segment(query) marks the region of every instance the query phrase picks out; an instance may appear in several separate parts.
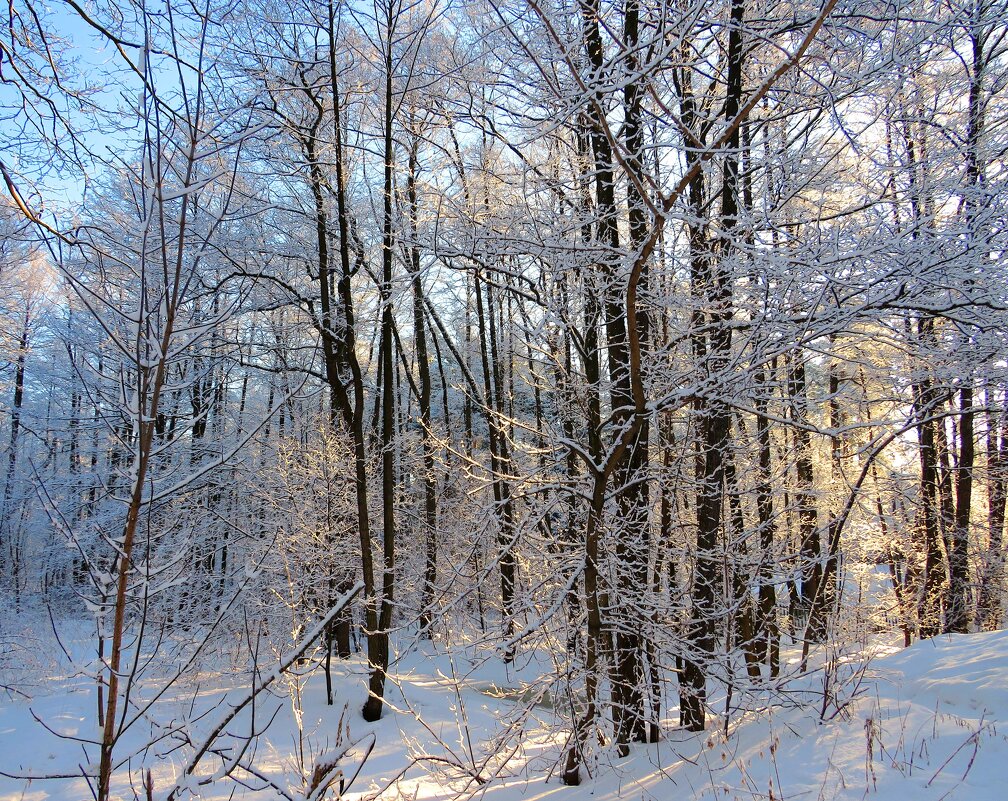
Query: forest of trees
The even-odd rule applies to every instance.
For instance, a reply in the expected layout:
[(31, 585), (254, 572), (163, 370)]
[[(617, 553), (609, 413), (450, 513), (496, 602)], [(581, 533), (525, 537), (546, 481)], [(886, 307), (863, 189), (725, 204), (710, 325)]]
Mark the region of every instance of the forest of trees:
[(366, 720), (380, 719), (394, 642), (478, 642), (505, 663), (536, 647), (556, 654), (550, 690), (569, 699), (563, 781), (577, 785), (598, 748), (657, 740), (670, 705), (690, 731), (709, 725), (708, 688), (770, 686), (782, 674), (781, 644), (840, 649), (856, 631), (897, 630), (905, 640), (1002, 627), (1008, 455), (1008, 269), (1005, 265), (1008, 7), (1004, 0), (815, 1), (347, 0), (155, 0), (12, 0), (0, 36), (0, 441), (3, 447), (0, 578), (3, 608), (89, 620), (99, 660), (95, 788), (106, 801), (120, 734), (135, 719), (128, 694), (167, 635), (184, 633), (180, 675), (205, 651), (260, 630), (282, 656), (320, 624), (323, 670), (361, 650), (370, 665), (369, 693), (354, 702)]

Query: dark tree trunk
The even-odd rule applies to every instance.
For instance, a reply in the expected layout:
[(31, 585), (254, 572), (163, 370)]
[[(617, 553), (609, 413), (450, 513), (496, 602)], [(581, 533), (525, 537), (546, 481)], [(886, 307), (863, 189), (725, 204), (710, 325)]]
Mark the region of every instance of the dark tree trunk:
[[(698, 487), (697, 498), (697, 553), (693, 574), (692, 608), (686, 631), (687, 642), (693, 652), (683, 658), (679, 677), (681, 726), (697, 731), (704, 729), (706, 694), (706, 664), (713, 652), (714, 638), (713, 634), (714, 618), (713, 600), (716, 594), (717, 566), (714, 551), (714, 537), (699, 526), (699, 506), (707, 474), (705, 428), (708, 417), (708, 399), (701, 394), (694, 402), (693, 409), (699, 430), (695, 450), (695, 474)], [(691, 341), (693, 356), (699, 367), (707, 357), (707, 337), (702, 333), (707, 321), (704, 306), (705, 285), (710, 261), (704, 215), (706, 189), (704, 172), (699, 168), (690, 181), (687, 192), (689, 214), (690, 276), (693, 307), (691, 318)], [(697, 116), (690, 72), (683, 70), (679, 85), (682, 122), (689, 131), (697, 130)], [(693, 141), (686, 141), (687, 168), (692, 169), (697, 158)]]
[[(810, 612), (806, 638), (807, 642), (826, 642), (829, 622), (836, 608), (840, 553), (839, 529), (836, 510), (831, 516), (827, 531), (827, 553), (818, 591), (819, 598), (814, 599)], [(839, 400), (840, 382), (836, 361), (831, 359), (828, 374), (828, 407), (830, 434), (830, 452), (831, 482), (836, 487), (844, 486), (841, 466), (842, 447), (840, 431), (841, 426)], [(835, 340), (831, 335), (831, 346)]]
[(804, 358), (800, 352), (793, 355), (788, 377), (788, 391), (791, 409), (791, 418), (794, 426), (795, 460), (795, 477), (796, 481), (795, 502), (797, 506), (800, 549), (800, 581), (799, 594), (800, 614), (806, 617), (819, 589), (822, 575), (821, 544), (817, 522), (812, 455), (807, 408), (807, 387)]
[(4, 485), (2, 508), (0, 514), (0, 547), (3, 551), (3, 558), (9, 568), (17, 609), (20, 605), (23, 566), (17, 525), (14, 519), (20, 515), (16, 513), (13, 495), (19, 449), (19, 439), (25, 380), (25, 367), (29, 343), (30, 320), (30, 312), (27, 307), (24, 314), (15, 370), (14, 393), (11, 409), (11, 425), (6, 475)]
[(434, 457), (434, 448), (431, 429), (431, 381), (424, 315), (424, 294), (420, 263), (420, 252), (417, 236), (417, 187), (419, 138), (415, 134), (410, 147), (407, 183), (407, 198), (409, 206), (409, 223), (412, 240), (408, 247), (411, 262), (412, 278), (414, 323), (414, 340), (420, 388), (419, 403), (424, 472), (423, 477), (423, 512), (425, 555), (424, 577), (419, 621), (420, 633), (430, 640), (437, 569), (436, 495)]
[[(614, 642), (614, 677), (612, 693), (615, 739), (622, 753), (626, 743), (647, 740), (644, 694), (645, 629), (650, 616), (641, 613), (646, 607), (647, 570), (650, 539), (648, 530), (649, 488), (649, 423), (643, 419), (632, 442), (614, 472), (614, 485), (623, 528), (615, 534), (615, 601), (621, 605), (613, 610)], [(594, 147), (599, 176), (597, 186), (598, 207), (602, 216), (600, 232), (603, 247), (610, 248), (603, 261), (606, 289), (605, 312), (611, 386), (610, 401), (613, 412), (614, 445), (622, 435), (623, 426), (629, 425), (634, 406), (630, 382), (630, 361), (623, 275), (615, 270), (620, 243), (617, 228), (611, 154), (598, 119), (594, 119)], [(647, 235), (647, 216), (641, 190), (644, 177), (643, 163), (642, 87), (637, 79), (638, 66), (639, 8), (637, 0), (626, 0), (624, 12), (624, 40), (627, 80), (624, 85), (624, 145), (627, 156), (627, 214), (630, 252), (638, 253)], [(637, 336), (641, 349), (646, 348), (649, 336), (648, 314), (642, 308), (637, 315)], [(640, 284), (642, 293), (647, 291), (646, 266)], [(601, 46), (590, 49), (601, 56)]]
[(1005, 475), (1008, 464), (1008, 411), (1005, 407), (1005, 396), (1003, 392), (999, 403), (995, 386), (988, 380), (985, 395), (987, 410), (987, 427), (988, 513), (987, 517), (988, 543), (979, 581), (976, 623), (981, 630), (992, 631), (1000, 629), (1003, 579), (1003, 536), (1007, 492)]
[[(694, 333), (694, 351), (703, 369), (702, 383), (715, 388), (714, 395), (703, 397), (698, 410), (700, 444), (698, 486), (696, 505), (697, 541), (692, 613), (687, 630), (687, 638), (693, 653), (684, 662), (681, 680), (680, 706), (682, 726), (696, 732), (705, 728), (706, 664), (713, 656), (715, 647), (720, 575), (717, 542), (722, 523), (726, 460), (731, 421), (730, 407), (719, 397), (727, 383), (732, 337), (730, 322), (733, 313), (730, 264), (734, 248), (733, 236), (738, 222), (738, 164), (739, 134), (737, 126), (727, 142), (723, 166), (720, 223), (724, 231), (719, 252), (706, 255), (706, 237), (699, 225), (691, 233), (694, 290), (706, 313), (694, 314), (694, 325), (701, 324), (710, 332), (704, 344), (702, 334)], [(727, 52), (727, 82), (724, 115), (726, 123), (731, 124), (738, 115), (742, 96), (742, 30), (744, 7), (742, 0), (732, 0)], [(702, 171), (698, 171), (689, 188), (689, 207), (702, 218), (704, 208)], [(684, 80), (682, 89), (683, 123), (695, 123), (696, 114), (688, 85)]]
[[(967, 370), (959, 394), (959, 454), (956, 490), (956, 515), (952, 546), (949, 553), (949, 594), (947, 607), (946, 630), (965, 634), (972, 616), (969, 607), (969, 571), (968, 560), (970, 519), (974, 462), (974, 426), (972, 374)], [(967, 152), (967, 181), (964, 215), (967, 226), (967, 289), (973, 285), (972, 273), (974, 263), (981, 271), (988, 262), (988, 246), (983, 224), (979, 217), (984, 201), (982, 195), (985, 184), (985, 166), (981, 158), (981, 141), (984, 130), (983, 82), (986, 57), (984, 50), (987, 39), (982, 28), (984, 22), (981, 18), (983, 2), (976, 0), (971, 9), (969, 36), (971, 41), (972, 57), (968, 103)], [(972, 338), (966, 341), (972, 345)]]
[(514, 631), (514, 598), (516, 563), (514, 550), (516, 538), (510, 487), (506, 476), (510, 474), (510, 462), (505, 434), (500, 430), (500, 374), (497, 366), (494, 309), (490, 284), (486, 285), (486, 308), (485, 312), (481, 277), (474, 275), (475, 299), (483, 376), (494, 499), (498, 518), (498, 557), (501, 581), (502, 632), (506, 642), (504, 657), (506, 664), (514, 657), (513, 645), (509, 643)]
[[(584, 600), (586, 616), (585, 679), (586, 703), (584, 714), (575, 722), (574, 743), (568, 750), (562, 778), (566, 785), (580, 785), (580, 766), (583, 761), (583, 747), (592, 735), (598, 713), (598, 688), (602, 664), (610, 650), (603, 635), (604, 622), (603, 615), (608, 606), (608, 599), (599, 576), (601, 554), (600, 535), (608, 476), (597, 470), (591, 474), (591, 498), (584, 530)], [(593, 465), (600, 465), (603, 460), (601, 409), (601, 363), (599, 333), (601, 309), (594, 283), (595, 276), (593, 270), (587, 270), (583, 276), (582, 290), (585, 297), (584, 318), (581, 354), (585, 373), (588, 447)], [(577, 131), (579, 152), (586, 166), (594, 160), (591, 148), (591, 134), (587, 129)], [(591, 227), (586, 224), (581, 231), (586, 243), (594, 242)], [(591, 189), (585, 186), (583, 199), (586, 211), (590, 204)]]
[[(937, 407), (937, 399), (926, 367), (919, 363), (914, 390), (921, 471), (921, 500), (919, 512), (919, 528), (923, 539), (924, 563), (918, 602), (918, 621), (920, 638), (925, 639), (937, 635), (941, 630), (941, 591), (944, 581), (937, 507), (938, 503), (938, 477), (934, 413)], [(920, 318), (917, 325), (918, 342), (929, 340), (929, 331), (934, 322), (931, 318)], [(925, 357), (919, 356), (919, 361)]]
[[(942, 397), (939, 408), (940, 414), (934, 422), (935, 449), (937, 458), (939, 510), (939, 521), (940, 541), (947, 568), (952, 546), (956, 514), (953, 481), (952, 455), (950, 451), (948, 429), (949, 419), (944, 415), (946, 403), (950, 403), (952, 396), (950, 388), (943, 386), (934, 386), (935, 394)], [(944, 588), (943, 607), (948, 587), (947, 582)], [(952, 442), (957, 438), (953, 429)], [(955, 429), (955, 421), (951, 423)]]
[(756, 413), (756, 433), (758, 452), (756, 479), (756, 501), (760, 543), (760, 558), (757, 576), (758, 586), (758, 609), (756, 623), (757, 658), (768, 665), (772, 676), (776, 676), (779, 670), (779, 626), (777, 618), (777, 601), (773, 570), (775, 560), (773, 551), (775, 532), (771, 478), (772, 449), (771, 445), (765, 372), (761, 367), (755, 374), (756, 395), (754, 402)]
[(395, 581), (395, 512), (396, 491), (394, 450), (396, 406), (395, 402), (393, 354), (394, 342), (392, 302), (393, 232), (393, 66), (392, 43), (394, 28), (393, 5), (387, 5), (385, 54), (383, 223), (381, 300), (382, 304), (380, 362), (382, 367), (381, 396), (382, 494), (382, 587), (377, 629), (369, 636), (369, 663), (372, 671), (369, 681), (369, 695), (363, 709), (364, 720), (371, 722), (381, 718), (385, 682), (389, 656), (389, 629), (392, 621)]
[(970, 619), (968, 549), (974, 461), (973, 390), (970, 376), (966, 376), (959, 393), (959, 456), (956, 471), (956, 503), (954, 527), (949, 555), (949, 580), (945, 627), (946, 632), (964, 633), (968, 631)]
[(726, 582), (731, 591), (728, 620), (728, 648), (736, 645), (742, 649), (748, 677), (754, 680), (761, 679), (760, 656), (756, 644), (756, 612), (749, 590), (751, 578), (739, 563), (748, 561), (749, 548), (741, 502), (741, 492), (732, 454), (729, 449), (726, 453), (724, 470), (728, 499), (730, 527), (725, 529), (724, 551)]

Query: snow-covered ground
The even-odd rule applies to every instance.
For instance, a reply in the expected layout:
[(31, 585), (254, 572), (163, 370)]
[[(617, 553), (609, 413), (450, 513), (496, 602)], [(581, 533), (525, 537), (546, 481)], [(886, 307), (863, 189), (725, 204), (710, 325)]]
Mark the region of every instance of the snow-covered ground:
[[(327, 707), (323, 672), (285, 682), (257, 705), (256, 716), (239, 715), (229, 727), (227, 759), (238, 758), (277, 786), (255, 794), (226, 778), (195, 789), (203, 799), (304, 797), (316, 765), (352, 744), (340, 763), (349, 798), (447, 799), (459, 796), (511, 801), (702, 798), (737, 799), (959, 799), (1000, 801), (1008, 796), (1008, 632), (939, 637), (904, 649), (888, 648), (870, 660), (839, 659), (757, 694), (735, 694), (726, 730), (724, 718), (713, 716), (707, 732), (692, 735), (670, 726), (660, 743), (634, 746), (626, 759), (603, 755), (581, 787), (569, 788), (560, 783), (558, 765), (564, 746), (549, 699), (536, 692), (538, 676), (552, 669), (541, 653), (506, 669), (497, 659), (445, 654), (428, 645), (399, 657), (388, 696), (396, 711), (369, 725), (359, 717), (365, 668), (359, 660), (336, 665), (335, 704)], [(5, 672), (0, 697), (0, 772), (32, 774), (72, 773), (87, 761), (81, 744), (72, 738), (93, 736), (95, 701), (93, 683), (83, 675), (40, 675), (48, 655), (36, 654), (36, 671)], [(170, 718), (189, 731), (205, 732), (222, 713), (220, 703), (244, 693), (242, 672), (204, 675), (202, 682), (179, 686), (155, 708), (163, 735)], [(171, 736), (149, 745), (151, 726), (140, 722), (121, 743), (116, 754), (130, 757), (134, 787), (127, 785), (125, 768), (116, 792), (123, 800), (143, 796), (140, 765), (151, 768), (156, 797), (163, 799), (192, 749), (174, 747)], [(0, 799), (86, 799), (91, 795), (83, 779), (35, 780), (0, 778)], [(210, 778), (221, 765), (221, 758), (207, 755), (196, 779)], [(252, 726), (266, 731), (242, 754), (237, 750)], [(12, 690), (15, 678), (27, 688), (25, 697)], [(724, 695), (711, 706), (724, 710)]]

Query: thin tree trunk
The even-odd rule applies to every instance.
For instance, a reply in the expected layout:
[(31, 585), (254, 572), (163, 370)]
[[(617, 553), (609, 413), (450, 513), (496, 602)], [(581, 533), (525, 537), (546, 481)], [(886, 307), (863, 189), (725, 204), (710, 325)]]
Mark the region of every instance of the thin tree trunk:
[(431, 429), (431, 381), (424, 315), (424, 293), (420, 265), (420, 251), (417, 239), (417, 188), (419, 136), (414, 135), (410, 146), (407, 182), (407, 199), (409, 207), (409, 226), (412, 240), (408, 247), (412, 272), (414, 339), (420, 387), (420, 416), (423, 457), (423, 511), (425, 554), (425, 564), (419, 623), (420, 631), (423, 637), (430, 639), (437, 569), (436, 494), (434, 460), (434, 448)]
[[(921, 502), (919, 516), (925, 556), (921, 585), (918, 601), (919, 638), (924, 639), (937, 635), (941, 629), (941, 588), (943, 583), (941, 548), (937, 511), (938, 497), (938, 478), (935, 433), (935, 421), (931, 418), (936, 409), (936, 399), (926, 367), (920, 364), (914, 390), (921, 471)], [(928, 331), (934, 320), (928, 318), (920, 318), (917, 325), (918, 342), (928, 339)]]
[[(699, 411), (700, 445), (698, 488), (696, 503), (697, 543), (693, 598), (694, 606), (687, 630), (687, 637), (694, 654), (683, 662), (680, 707), (683, 727), (693, 731), (703, 730), (705, 722), (707, 662), (712, 659), (716, 643), (717, 603), (720, 576), (717, 542), (722, 520), (725, 485), (725, 458), (729, 440), (731, 419), (730, 408), (716, 395), (704, 398)], [(694, 320), (694, 326), (705, 317), (709, 336), (705, 345), (701, 335), (694, 334), (694, 347), (708, 384), (718, 388), (726, 380), (732, 341), (730, 321), (732, 316), (731, 278), (727, 266), (734, 244), (732, 237), (738, 221), (738, 172), (737, 155), (740, 139), (737, 126), (726, 144), (721, 197), (721, 225), (724, 231), (720, 253), (707, 257), (699, 225), (692, 233), (694, 286), (707, 313)], [(731, 0), (731, 23), (728, 34), (727, 84), (724, 114), (726, 121), (733, 121), (738, 115), (742, 92), (742, 28), (744, 9), (743, 0)], [(703, 179), (698, 177), (696, 186), (690, 186), (690, 207), (703, 214)], [(696, 115), (690, 104), (689, 118)]]
[(971, 376), (966, 375), (959, 393), (959, 455), (957, 468), (955, 521), (949, 557), (949, 584), (945, 628), (947, 632), (964, 633), (968, 631), (970, 619), (968, 549), (974, 461), (973, 390)]
[(0, 548), (6, 551), (6, 561), (10, 568), (16, 607), (20, 608), (22, 578), (21, 574), (22, 568), (18, 529), (12, 496), (13, 494), (19, 448), (19, 439), (25, 380), (25, 367), (29, 343), (30, 321), (30, 308), (26, 306), (23, 318), (15, 371), (14, 394), (11, 409), (11, 424), (8, 459), (0, 521)]
[(1008, 406), (1002, 392), (999, 411), (998, 392), (989, 380), (985, 392), (987, 411), (987, 477), (988, 513), (987, 518), (988, 542), (983, 564), (978, 592), (976, 623), (981, 630), (992, 631), (1000, 628), (1001, 616), (1003, 573), (1003, 536), (1007, 492), (1006, 488), (1005, 473), (1008, 462)]
[(393, 66), (392, 41), (394, 25), (393, 5), (387, 5), (385, 54), (383, 223), (381, 300), (382, 304), (380, 360), (383, 372), (381, 386), (381, 407), (383, 559), (382, 588), (377, 630), (373, 631), (373, 647), (369, 636), (369, 663), (372, 671), (369, 681), (369, 695), (363, 710), (364, 720), (371, 722), (381, 718), (385, 682), (389, 656), (389, 630), (392, 619), (395, 582), (395, 467), (394, 458), (396, 405), (394, 388), (392, 286), (393, 242)]
[[(487, 306), (485, 312), (481, 277), (477, 274), (474, 279), (478, 334), (483, 372), (484, 390), (488, 429), (493, 491), (498, 519), (498, 556), (501, 584), (502, 634), (508, 642), (514, 633), (514, 594), (516, 561), (514, 552), (515, 534), (510, 485), (505, 476), (505, 469), (510, 473), (506, 438), (500, 427), (500, 374), (492, 358), (496, 353), (493, 319), (494, 311), (489, 283), (487, 283)], [(504, 660), (508, 664), (514, 657), (513, 644), (505, 647)]]
[(797, 506), (800, 549), (800, 573), (799, 602), (802, 615), (807, 615), (813, 600), (819, 590), (822, 572), (821, 553), (821, 543), (818, 529), (814, 490), (814, 477), (807, 408), (807, 386), (804, 359), (802, 353), (795, 353), (789, 370), (788, 387), (792, 421), (794, 426), (795, 460), (795, 477), (796, 481), (795, 502)]
[[(586, 706), (583, 714), (575, 722), (572, 745), (568, 750), (562, 777), (565, 784), (575, 786), (581, 783), (580, 767), (584, 760), (584, 749), (595, 728), (598, 715), (598, 689), (600, 674), (608, 650), (603, 635), (603, 611), (608, 606), (600, 580), (600, 527), (603, 516), (607, 476), (597, 470), (591, 474), (591, 497), (584, 531), (584, 601), (586, 614), (585, 677)], [(581, 353), (585, 375), (588, 447), (593, 466), (601, 464), (603, 457), (601, 425), (601, 366), (599, 331), (601, 311), (598, 296), (592, 283), (594, 275), (589, 269), (582, 276), (585, 301)], [(585, 166), (592, 162), (590, 132), (581, 128), (576, 132), (578, 151)], [(587, 244), (593, 241), (591, 226), (586, 223), (582, 228), (582, 236)], [(583, 190), (583, 202), (586, 212), (590, 204), (590, 190), (586, 185)]]
[(780, 634), (777, 616), (777, 601), (773, 570), (775, 562), (773, 550), (775, 534), (771, 480), (772, 452), (769, 422), (767, 411), (768, 403), (765, 372), (762, 366), (754, 375), (756, 390), (754, 405), (756, 412), (756, 433), (758, 452), (756, 479), (756, 502), (760, 544), (760, 560), (757, 574), (758, 590), (758, 611), (756, 623), (757, 655), (760, 661), (768, 664), (771, 676), (776, 676), (779, 669), (779, 642)]
[[(959, 395), (959, 454), (956, 489), (956, 516), (952, 547), (949, 554), (949, 592), (946, 630), (965, 634), (972, 618), (969, 607), (969, 577), (968, 554), (974, 459), (974, 424), (972, 375), (967, 369)], [(972, 4), (969, 34), (972, 52), (968, 106), (967, 149), (967, 191), (963, 210), (967, 228), (967, 258), (970, 269), (975, 263), (982, 271), (988, 262), (987, 238), (978, 217), (983, 203), (981, 194), (985, 184), (985, 166), (981, 154), (982, 137), (984, 132), (984, 105), (982, 96), (985, 61), (984, 45), (987, 39), (982, 29), (982, 0), (977, 0)], [(967, 277), (966, 286), (971, 289), (973, 281)], [(973, 343), (972, 337), (967, 337), (968, 350)]]

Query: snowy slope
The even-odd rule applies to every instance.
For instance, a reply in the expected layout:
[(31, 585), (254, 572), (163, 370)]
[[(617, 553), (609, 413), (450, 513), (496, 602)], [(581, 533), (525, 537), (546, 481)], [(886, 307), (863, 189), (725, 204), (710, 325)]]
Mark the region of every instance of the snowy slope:
[(1002, 801), (1008, 794), (1008, 636), (1008, 631), (989, 634), (942, 636), (865, 664), (863, 675), (854, 668), (846, 674), (847, 682), (823, 717), (821, 704), (810, 710), (779, 708), (768, 713), (752, 714), (730, 729), (729, 738), (711, 730), (703, 736), (674, 736), (655, 746), (641, 747), (626, 763), (621, 785), (610, 777), (597, 781), (593, 798), (669, 798), (686, 789), (693, 798), (860, 799), (874, 795), (881, 799), (969, 799), (973, 801)]
[[(419, 650), (400, 657), (389, 698), (398, 711), (368, 725), (356, 713), (365, 671), (361, 661), (342, 664), (335, 684), (337, 705), (326, 707), (320, 670), (284, 690), (300, 690), (300, 706), (287, 695), (271, 696), (258, 708), (256, 726), (273, 721), (246, 757), (257, 771), (278, 786), (254, 794), (225, 779), (196, 789), (204, 799), (305, 797), (305, 785), (322, 756), (356, 742), (341, 764), (346, 781), (360, 768), (346, 797), (439, 799), (479, 796), (489, 801), (611, 799), (723, 798), (728, 799), (959, 799), (999, 801), (1008, 795), (1008, 632), (935, 638), (863, 663), (833, 663), (828, 703), (822, 704), (823, 671), (792, 680), (758, 697), (735, 699), (752, 709), (772, 698), (776, 704), (768, 711), (733, 711), (725, 738), (722, 719), (714, 718), (708, 731), (696, 736), (671, 727), (661, 743), (635, 746), (627, 759), (605, 759), (579, 788), (563, 787), (556, 775), (565, 737), (555, 730), (549, 699), (536, 697), (536, 677), (550, 668), (543, 657), (506, 670), (495, 658), (476, 660)], [(32, 718), (33, 713), (51, 728), (69, 736), (87, 736), (95, 700), (89, 683), (67, 676), (29, 702), (14, 695), (0, 701), (0, 771), (70, 772), (84, 760), (80, 743), (54, 736)], [(82, 780), (35, 781), (0, 779), (0, 799), (85, 799), (89, 794)], [(161, 798), (189, 752), (164, 741), (132, 758), (135, 778), (139, 764), (150, 766)], [(239, 676), (202, 683), (193, 710), (191, 688), (168, 701), (177, 715), (193, 718), (216, 702), (241, 693)], [(229, 729), (239, 745), (253, 720), (240, 716)], [(139, 729), (123, 744), (121, 754), (145, 744)], [(212, 777), (221, 760), (208, 758), (200, 778)], [(135, 798), (125, 780), (119, 787), (120, 798)], [(188, 724), (198, 732), (215, 715)]]

